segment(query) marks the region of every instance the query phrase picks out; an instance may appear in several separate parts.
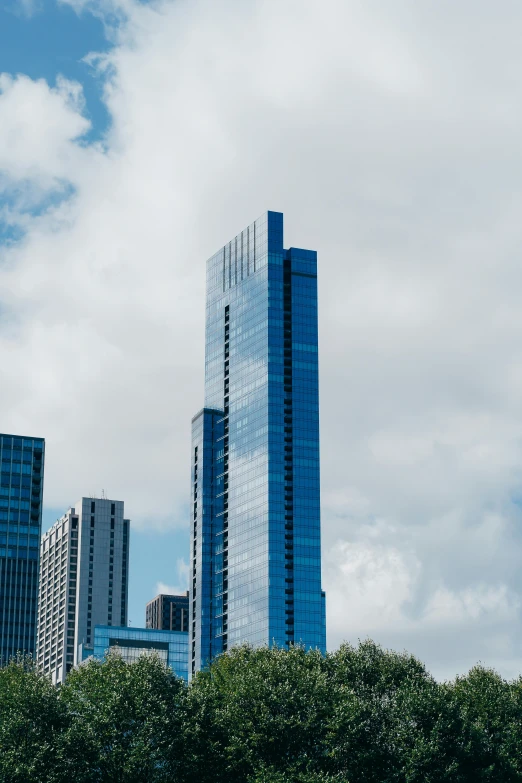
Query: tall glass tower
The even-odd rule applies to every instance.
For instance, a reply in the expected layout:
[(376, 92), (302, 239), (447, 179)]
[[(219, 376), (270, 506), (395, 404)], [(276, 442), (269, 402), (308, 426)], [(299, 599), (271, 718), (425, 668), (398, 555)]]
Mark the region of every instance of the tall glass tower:
[(283, 214), (268, 211), (207, 261), (205, 406), (192, 420), (192, 463), (190, 633), (191, 673), (196, 672), (218, 654), (242, 642), (286, 647), (295, 642), (325, 650), (325, 597), (321, 584), (317, 283), (317, 252), (283, 247)]
[(45, 444), (43, 439), (0, 434), (0, 666), (18, 652), (35, 654), (38, 593), (39, 563)]

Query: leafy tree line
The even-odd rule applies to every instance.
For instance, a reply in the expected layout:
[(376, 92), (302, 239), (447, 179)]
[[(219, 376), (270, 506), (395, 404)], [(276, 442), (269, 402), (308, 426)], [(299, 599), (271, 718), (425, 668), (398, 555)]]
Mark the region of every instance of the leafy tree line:
[(485, 783), (522, 781), (522, 679), (508, 683), (492, 670), (478, 667), (451, 683), (437, 683), (415, 657), (384, 650), (370, 641), (355, 647), (346, 645), (325, 657), (296, 647), (290, 650), (238, 648), (218, 659), (208, 671), (198, 674), (188, 688), (155, 658), (147, 656), (127, 665), (117, 654), (110, 654), (105, 662), (91, 661), (71, 673), (65, 685), (58, 690), (26, 660), (14, 661), (0, 671), (0, 783)]

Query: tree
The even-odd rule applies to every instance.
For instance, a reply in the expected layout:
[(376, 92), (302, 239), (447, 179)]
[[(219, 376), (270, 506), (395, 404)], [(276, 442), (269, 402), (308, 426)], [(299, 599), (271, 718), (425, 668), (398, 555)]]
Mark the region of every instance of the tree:
[(522, 684), (520, 680), (509, 684), (493, 670), (477, 665), (465, 677), (457, 677), (454, 683), (445, 686), (451, 699), (461, 714), (463, 726), (461, 734), (461, 742), (466, 753), (466, 767), (469, 778), (477, 783), (509, 783), (522, 780)]
[(522, 679), (509, 683), (492, 670), (479, 667), (450, 683), (437, 683), (415, 657), (384, 650), (369, 640), (356, 647), (345, 645), (327, 656), (295, 646), (291, 650), (239, 647), (221, 656), (205, 671), (198, 673), (187, 689), (157, 657), (146, 656), (129, 665), (115, 651), (103, 662), (93, 660), (73, 671), (59, 691), (23, 657), (0, 669), (0, 780), (4, 783), (220, 783), (502, 783), (522, 783)]
[(315, 772), (291, 774), (287, 774), (268, 768), (262, 768), (255, 773), (254, 776), (248, 779), (248, 783), (349, 783), (347, 779), (337, 776), (333, 777), (327, 774), (319, 772)]
[(288, 780), (298, 780), (298, 775), (320, 771), (327, 750), (326, 735), (334, 695), (329, 683), (326, 661), (318, 651), (306, 651), (298, 645), (287, 650), (272, 648), (253, 649), (244, 645), (219, 657), (208, 670), (197, 675), (188, 691), (186, 730), (192, 740), (192, 775), (200, 783), (224, 781), (228, 783), (243, 783), (254, 774), (270, 774), (275, 782), (278, 774), (289, 775)]
[(65, 772), (66, 761), (59, 751), (61, 733), (66, 729), (68, 720), (66, 711), (59, 700), (57, 691), (48, 678), (38, 673), (30, 657), (17, 657), (0, 670), (0, 780), (4, 783), (49, 783), (60, 780)]
[(459, 711), (421, 663), (412, 656), (384, 650), (372, 642), (367, 640), (356, 648), (345, 644), (336, 652), (328, 656), (332, 687), (338, 695), (335, 710), (330, 719), (328, 769), (334, 773), (344, 775), (353, 783), (456, 783), (461, 781), (461, 752), (459, 741), (462, 723)]
[(156, 656), (143, 656), (131, 664), (125, 662), (117, 652), (110, 652), (104, 662), (91, 660), (70, 673), (60, 693), (60, 701), (66, 705), (71, 715), (71, 723), (65, 739), (70, 755), (76, 757), (78, 770), (75, 783), (173, 783), (176, 779), (183, 751), (181, 744), (181, 713), (186, 687)]

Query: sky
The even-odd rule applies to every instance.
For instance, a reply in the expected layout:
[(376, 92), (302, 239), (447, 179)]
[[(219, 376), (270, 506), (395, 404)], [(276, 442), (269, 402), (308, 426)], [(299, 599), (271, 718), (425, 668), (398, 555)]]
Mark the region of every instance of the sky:
[(205, 259), (268, 208), (285, 213), (285, 244), (319, 250), (323, 582), (327, 593), (328, 647), (370, 637), (387, 647), (416, 653), (440, 679), (454, 677), (479, 661), (512, 678), (522, 670), (522, 263), (522, 145), (522, 51), (519, 44), (522, 9), (516, 0), (393, 0), (157, 0), (0, 0), (0, 431), (46, 437), (45, 529), (83, 494), (122, 499), (132, 523), (129, 618), (134, 626), (144, 625), (144, 604), (160, 590), (187, 587), (190, 419), (203, 404)]

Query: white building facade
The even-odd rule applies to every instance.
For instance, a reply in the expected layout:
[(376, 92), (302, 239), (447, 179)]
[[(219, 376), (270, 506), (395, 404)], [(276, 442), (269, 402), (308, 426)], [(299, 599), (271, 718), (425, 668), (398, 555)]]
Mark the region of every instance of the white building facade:
[(82, 498), (61, 517), (42, 538), (41, 546), (37, 646), (37, 661), (41, 670), (50, 676), (55, 684), (64, 682), (68, 672), (88, 654), (93, 645), (95, 625), (126, 626), (128, 605), (129, 537), (129, 520), (124, 519), (124, 502), (103, 498)]

